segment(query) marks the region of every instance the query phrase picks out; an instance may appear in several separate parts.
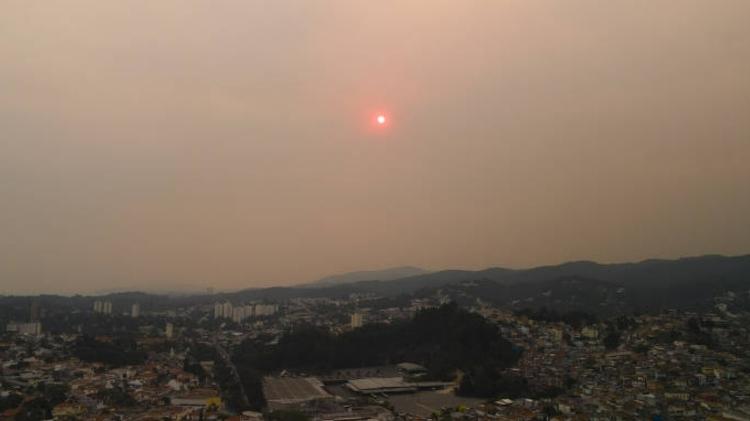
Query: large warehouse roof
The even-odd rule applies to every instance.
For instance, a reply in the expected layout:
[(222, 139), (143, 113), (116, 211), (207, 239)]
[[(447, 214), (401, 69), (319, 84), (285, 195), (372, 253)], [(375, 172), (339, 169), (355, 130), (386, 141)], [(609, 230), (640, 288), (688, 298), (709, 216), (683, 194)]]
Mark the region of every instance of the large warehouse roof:
[(317, 378), (268, 377), (263, 378), (263, 389), (264, 395), (269, 405), (274, 404), (279, 404), (283, 405), (296, 404), (317, 399), (333, 398), (330, 394), (323, 389), (323, 385)]
[(409, 392), (413, 392), (417, 390), (416, 385), (404, 382), (403, 377), (392, 377), (388, 378), (368, 378), (351, 380), (347, 383), (347, 387), (356, 392), (361, 393), (388, 393)]

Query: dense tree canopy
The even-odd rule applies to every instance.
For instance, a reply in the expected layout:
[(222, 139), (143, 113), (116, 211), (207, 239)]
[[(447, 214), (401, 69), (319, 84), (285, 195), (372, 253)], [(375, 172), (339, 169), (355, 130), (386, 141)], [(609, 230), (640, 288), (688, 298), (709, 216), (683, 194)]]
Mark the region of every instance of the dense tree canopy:
[(117, 338), (111, 342), (102, 342), (88, 336), (82, 336), (76, 343), (73, 351), (75, 356), (83, 361), (92, 362), (101, 362), (112, 366), (137, 365), (143, 363), (147, 355), (138, 349), (137, 345), (133, 339), (125, 337)]
[(480, 316), (460, 309), (453, 303), (439, 308), (419, 311), (413, 320), (389, 325), (373, 324), (336, 336), (316, 327), (302, 327), (286, 333), (276, 345), (268, 346), (247, 340), (236, 350), (235, 359), (238, 364), (251, 366), (267, 372), (285, 369), (292, 369), (313, 371), (390, 364), (408, 361), (422, 364), (429, 368), (442, 367), (432, 371), (436, 378), (446, 378), (452, 375), (452, 370), (465, 368), (470, 365), (480, 362), (496, 367), (506, 367), (512, 364), (517, 356), (510, 343), (501, 336), (497, 328)]
[(501, 336), (497, 327), (480, 316), (461, 309), (454, 303), (437, 308), (420, 311), (412, 320), (388, 325), (372, 324), (337, 336), (316, 327), (303, 327), (287, 332), (276, 345), (264, 345), (254, 341), (245, 341), (235, 352), (234, 360), (238, 367), (251, 367), (266, 373), (288, 369), (314, 372), (340, 368), (350, 368), (391, 364), (407, 361), (421, 364), (428, 368), (429, 378), (446, 380), (453, 379), (457, 370), (472, 371), (480, 367), (491, 376), (497, 376), (500, 370), (513, 364), (518, 357), (519, 351), (513, 349), (512, 345)]
[(17, 408), (23, 401), (23, 396), (19, 394), (15, 393), (11, 393), (4, 397), (0, 396), (0, 412), (5, 410)]

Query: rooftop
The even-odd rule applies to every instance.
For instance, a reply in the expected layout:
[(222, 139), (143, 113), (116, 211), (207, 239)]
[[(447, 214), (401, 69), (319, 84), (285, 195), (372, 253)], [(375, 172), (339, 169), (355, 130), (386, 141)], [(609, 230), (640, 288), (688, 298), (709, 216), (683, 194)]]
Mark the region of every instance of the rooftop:
[(318, 379), (310, 377), (303, 378), (271, 377), (265, 377), (263, 380), (263, 391), (267, 401), (271, 403), (289, 404), (298, 403), (311, 400), (331, 398), (332, 396), (322, 388), (322, 384)]

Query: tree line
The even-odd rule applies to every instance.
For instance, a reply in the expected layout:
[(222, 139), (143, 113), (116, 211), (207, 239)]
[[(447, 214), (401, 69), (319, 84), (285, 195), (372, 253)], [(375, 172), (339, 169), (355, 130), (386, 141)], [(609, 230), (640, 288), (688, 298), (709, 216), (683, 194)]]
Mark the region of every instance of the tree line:
[(473, 373), (482, 373), (483, 378), (489, 376), (492, 384), (501, 386), (502, 371), (515, 363), (521, 352), (502, 336), (496, 326), (479, 315), (461, 309), (454, 302), (437, 308), (427, 309), (418, 312), (413, 319), (389, 324), (372, 324), (338, 335), (313, 326), (301, 326), (286, 332), (276, 344), (268, 345), (261, 341), (247, 340), (235, 349), (233, 359), (242, 377), (244, 383), (250, 399), (257, 399), (261, 376), (283, 370), (303, 371), (309, 373), (321, 373), (329, 370), (395, 364), (406, 361), (420, 364), (428, 368), (427, 379), (452, 381), (458, 372), (465, 373), (460, 390), (465, 395), (491, 397), (495, 395), (496, 389), (484, 387), (470, 387), (474, 380)]

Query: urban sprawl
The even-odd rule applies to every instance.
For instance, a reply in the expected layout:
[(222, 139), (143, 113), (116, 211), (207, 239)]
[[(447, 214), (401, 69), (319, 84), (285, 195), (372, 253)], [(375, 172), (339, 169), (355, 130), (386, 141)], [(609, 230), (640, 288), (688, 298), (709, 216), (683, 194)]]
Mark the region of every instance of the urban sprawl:
[[(234, 365), (247, 346), (272, 346), (300, 326), (313, 326), (337, 336), (375, 324), (392, 324), (412, 319), (420, 312), (447, 304), (445, 295), (411, 299), (396, 306), (384, 306), (380, 296), (355, 293), (346, 298), (303, 298), (272, 302), (234, 302), (221, 297), (165, 310), (148, 302), (84, 298), (85, 306), (67, 312), (45, 306), (44, 299), (30, 298), (23, 318), (8, 320), (0, 342), (0, 419), (163, 420), (374, 420), (600, 420), (661, 419), (750, 420), (750, 315), (731, 306), (740, 297), (729, 293), (714, 298), (715, 308), (707, 312), (667, 310), (658, 313), (599, 318), (557, 319), (538, 309), (524, 312), (493, 307), (478, 300), (461, 308), (490, 322), (517, 353), (518, 359), (503, 369), (508, 378), (521, 379), (527, 394), (510, 392), (488, 397), (469, 396), (458, 391), (462, 373), (457, 370), (452, 380), (434, 380), (424, 361), (392, 361), (378, 366), (356, 366), (324, 370), (281, 369), (268, 372)], [(261, 379), (257, 391), (245, 377), (251, 371)]]

